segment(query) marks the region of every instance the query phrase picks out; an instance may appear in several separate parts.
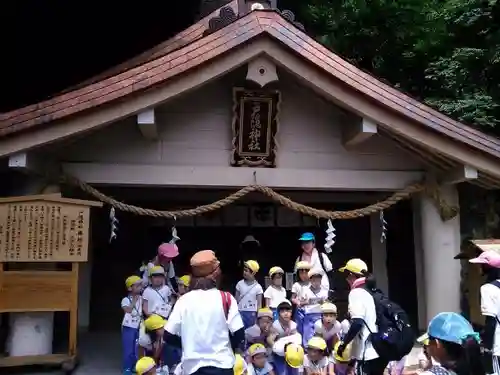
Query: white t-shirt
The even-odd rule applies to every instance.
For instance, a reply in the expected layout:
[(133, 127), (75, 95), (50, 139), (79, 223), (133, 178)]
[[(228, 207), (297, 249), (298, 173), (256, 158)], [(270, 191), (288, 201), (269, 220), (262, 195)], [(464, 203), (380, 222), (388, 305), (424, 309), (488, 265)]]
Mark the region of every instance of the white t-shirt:
[(147, 303), (148, 310), (147, 313), (150, 314), (157, 314), (167, 319), (169, 315), (172, 308), (171, 302), (172, 290), (168, 285), (163, 285), (160, 289), (156, 289), (150, 286), (145, 289), (143, 293), (143, 298)]
[(340, 322), (336, 321), (334, 322), (332, 327), (328, 329), (324, 326), (322, 320), (319, 320), (314, 323), (315, 334), (321, 337), (326, 340), (332, 339), (331, 338), (335, 335), (336, 335), (340, 337), (341, 330), (341, 326)]
[(310, 283), (309, 282), (303, 283), (299, 282), (295, 282), (292, 286), (292, 294), (295, 294), (298, 299), (302, 299), (306, 298), (306, 291), (309, 287)]
[(257, 300), (257, 296), (263, 294), (263, 289), (261, 285), (256, 281), (250, 284), (241, 279), (236, 286), (236, 290), (239, 295), (238, 307), (240, 311), (249, 311), (256, 312), (258, 309)]
[(378, 329), (376, 325), (376, 312), (374, 300), (370, 293), (363, 288), (355, 288), (350, 291), (348, 298), (348, 308), (351, 315), (351, 319), (362, 319), (365, 323), (359, 334), (353, 339), (352, 346), (352, 356), (359, 360), (369, 360), (378, 358), (378, 355), (368, 338), (370, 332), (378, 332)]
[[(153, 264), (155, 263), (149, 262), (146, 267), (146, 268), (143, 273), (143, 278), (142, 276), (144, 286), (148, 286), (149, 284), (149, 273), (151, 269), (151, 268), (157, 265)], [(173, 264), (173, 262), (170, 262), (166, 271), (166, 283), (170, 285), (170, 279), (175, 277), (175, 270)]]
[[(126, 327), (135, 328), (139, 328), (140, 323), (142, 314), (142, 297), (139, 295), (135, 304), (132, 308), (132, 313), (124, 313), (124, 317), (122, 321), (122, 326)], [(129, 296), (122, 299), (121, 304), (121, 308), (132, 306), (132, 297)]]
[(276, 308), (280, 302), (286, 299), (286, 289), (283, 287), (276, 287), (272, 285), (268, 287), (264, 293), (264, 298), (269, 299), (270, 299), (269, 307), (272, 308)]
[(297, 325), (294, 321), (290, 321), (288, 327), (282, 326), (281, 321), (277, 320), (273, 322), (272, 327), (273, 332), (278, 335), (277, 338), (287, 337), (288, 336), (293, 335), (297, 333)]
[[(333, 270), (333, 266), (329, 258), (323, 253), (321, 253), (322, 257), (323, 257), (324, 269), (323, 268), (320, 261), (319, 254), (320, 254), (317, 249), (313, 249), (311, 254), (311, 258), (309, 262), (313, 269), (323, 269), (325, 272), (322, 277), (322, 281), (321, 284), (325, 289), (330, 290), (329, 280), (326, 273)], [(298, 257), (296, 263), (300, 261), (302, 257)]]
[(243, 323), (237, 307), (236, 301), (232, 295), (227, 321), (224, 313), (222, 297), (220, 291), (216, 289), (209, 290), (193, 290), (180, 297), (175, 304), (165, 329), (170, 333), (181, 337), (182, 346), (182, 362), (185, 375), (189, 375), (203, 367), (211, 366), (226, 369), (232, 369), (235, 361), (234, 354), (231, 346), (229, 332), (233, 333), (243, 328)]
[(304, 306), (305, 314), (321, 313), (321, 304), (328, 299), (328, 290), (322, 287), (319, 290), (315, 291), (312, 290), (311, 286), (310, 286), (304, 290), (304, 296), (308, 301), (307, 305)]
[(328, 365), (331, 363), (333, 363), (330, 357), (326, 356), (324, 357), (320, 360), (316, 362), (314, 362), (310, 360), (308, 355), (307, 354), (304, 358), (303, 365), (304, 370), (308, 370), (315, 373), (320, 373), (327, 369)]
[[(480, 290), (481, 302), (481, 312), (483, 316), (487, 316), (494, 317), (496, 320), (500, 317), (500, 288), (490, 283), (488, 283), (481, 286)], [(493, 349), (493, 355), (500, 356), (500, 328), (497, 320), (494, 336)]]

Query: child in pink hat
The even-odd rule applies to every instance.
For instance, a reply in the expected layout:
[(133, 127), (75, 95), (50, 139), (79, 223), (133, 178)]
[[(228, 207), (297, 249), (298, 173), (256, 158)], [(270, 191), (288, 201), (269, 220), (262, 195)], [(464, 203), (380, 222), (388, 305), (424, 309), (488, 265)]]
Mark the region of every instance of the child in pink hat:
[(481, 312), (485, 319), (485, 324), (483, 329), (482, 342), (484, 353), (483, 355), (485, 368), (487, 374), (500, 373), (500, 335), (497, 331), (497, 327), (500, 320), (499, 301), (500, 303), (500, 254), (491, 250), (482, 252), (478, 257), (469, 260), (470, 263), (477, 264), (481, 266), (482, 273), (485, 277), (485, 283), (480, 287), (481, 305)]
[(145, 288), (149, 283), (149, 271), (152, 267), (157, 266), (162, 266), (165, 270), (168, 283), (177, 294), (178, 289), (174, 266), (173, 265), (172, 260), (179, 255), (179, 251), (177, 245), (173, 243), (162, 243), (158, 248), (156, 256), (144, 267), (144, 272), (143, 279)]
[(500, 268), (500, 254), (494, 251), (490, 250), (489, 251), (485, 251), (481, 253), (478, 257), (470, 259), (469, 262), (471, 263), (484, 265), (495, 268)]

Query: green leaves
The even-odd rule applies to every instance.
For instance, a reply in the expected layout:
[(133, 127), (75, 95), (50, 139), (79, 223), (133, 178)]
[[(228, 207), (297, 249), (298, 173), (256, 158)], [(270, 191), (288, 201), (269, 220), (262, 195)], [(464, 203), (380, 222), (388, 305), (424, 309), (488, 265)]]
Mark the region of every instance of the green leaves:
[(429, 104), (446, 114), (458, 120), (479, 126), (486, 131), (500, 134), (500, 31), (500, 0), (341, 0), (282, 0), (282, 6), (292, 9), (306, 26), (306, 30), (322, 43), (352, 63)]

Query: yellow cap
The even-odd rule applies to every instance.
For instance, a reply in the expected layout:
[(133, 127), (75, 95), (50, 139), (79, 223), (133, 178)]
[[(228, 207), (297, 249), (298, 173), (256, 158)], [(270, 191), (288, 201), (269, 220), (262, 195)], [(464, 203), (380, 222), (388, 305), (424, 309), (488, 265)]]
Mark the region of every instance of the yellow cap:
[(253, 356), (259, 354), (266, 354), (267, 352), (267, 351), (264, 345), (259, 343), (258, 343), (251, 345), (248, 350), (248, 354), (251, 356)]
[(327, 346), (326, 341), (322, 338), (317, 336), (313, 336), (307, 343), (307, 348), (315, 349), (323, 351), (326, 350)]
[(189, 275), (183, 275), (183, 276), (179, 278), (180, 282), (186, 287), (188, 287), (190, 283), (191, 279), (191, 276)]
[(339, 362), (349, 362), (351, 358), (351, 344), (348, 344), (344, 351), (343, 352), (341, 357), (337, 353), (339, 347), (342, 343), (341, 341), (337, 341), (335, 345), (334, 344), (334, 349), (333, 351), (335, 360)]
[(150, 276), (157, 275), (165, 275), (165, 271), (163, 267), (161, 266), (154, 266), (150, 269), (149, 274)]
[(127, 288), (131, 288), (134, 285), (140, 282), (142, 282), (142, 280), (140, 277), (133, 275), (135, 276), (131, 276), (126, 279), (125, 284)]
[(281, 267), (277, 266), (273, 266), (269, 271), (269, 277), (271, 277), (276, 274), (284, 274), (284, 270)]
[(344, 267), (340, 268), (338, 271), (343, 272), (347, 271), (356, 274), (361, 275), (368, 271), (368, 269), (367, 265), (363, 260), (356, 258), (349, 260)]
[(288, 365), (293, 368), (299, 368), (303, 365), (304, 357), (304, 350), (301, 345), (293, 343), (291, 343), (286, 347), (285, 356), (285, 360)]
[(244, 359), (240, 354), (236, 354), (235, 356), (235, 360), (233, 369), (234, 371), (234, 375), (241, 375), (245, 372), (246, 368), (246, 364)]
[(324, 313), (337, 314), (337, 308), (335, 304), (328, 302), (326, 302), (321, 305), (321, 312)]
[(310, 270), (312, 267), (310, 263), (306, 261), (300, 261), (296, 263), (296, 267), (295, 267), (297, 271), (300, 270)]
[(311, 278), (314, 276), (318, 276), (322, 277), (324, 273), (325, 272), (321, 269), (312, 269), (308, 271), (308, 275), (310, 279)]
[(263, 308), (260, 308), (257, 313), (257, 318), (266, 317), (273, 318), (273, 313), (271, 309), (267, 307)]
[(165, 319), (158, 315), (154, 314), (150, 316), (144, 321), (145, 328), (146, 330), (151, 331), (157, 330), (164, 327), (167, 322)]
[(136, 363), (135, 369), (137, 375), (142, 375), (155, 368), (156, 364), (153, 358), (149, 357), (141, 357)]
[(244, 266), (251, 270), (253, 273), (257, 273), (259, 271), (260, 267), (257, 261), (253, 260), (249, 260), (245, 262), (244, 261)]
[(424, 334), (417, 338), (417, 342), (425, 346), (428, 346), (429, 344), (429, 337), (427, 333)]

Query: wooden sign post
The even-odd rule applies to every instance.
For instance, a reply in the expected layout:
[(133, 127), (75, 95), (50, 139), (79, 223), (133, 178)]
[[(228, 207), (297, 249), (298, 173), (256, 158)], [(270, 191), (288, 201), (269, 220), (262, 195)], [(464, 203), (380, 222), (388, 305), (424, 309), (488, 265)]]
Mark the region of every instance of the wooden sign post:
[[(0, 367), (20, 366), (39, 364), (60, 364), (70, 368), (74, 366), (76, 360), (77, 344), (78, 276), (79, 262), (86, 262), (88, 258), (90, 207), (101, 207), (103, 203), (65, 198), (58, 194), (45, 195), (25, 196), (0, 199), (0, 313), (45, 312), (68, 311), (70, 315), (69, 349), (67, 354), (54, 354), (43, 356), (12, 356), (0, 358)], [(23, 262), (36, 263), (71, 263), (71, 271), (7, 270), (4, 265)]]

